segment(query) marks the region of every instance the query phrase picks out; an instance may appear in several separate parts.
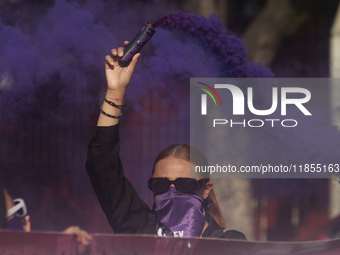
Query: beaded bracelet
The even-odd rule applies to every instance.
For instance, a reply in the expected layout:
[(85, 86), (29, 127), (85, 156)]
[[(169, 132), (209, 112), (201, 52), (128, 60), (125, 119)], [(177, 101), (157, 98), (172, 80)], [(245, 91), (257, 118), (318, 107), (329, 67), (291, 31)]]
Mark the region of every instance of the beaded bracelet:
[(125, 101), (124, 99), (122, 105), (117, 105), (113, 102), (106, 99), (106, 97), (104, 97), (105, 102), (106, 102), (110, 105), (118, 109), (122, 109), (122, 107), (125, 103)]
[(102, 104), (101, 106), (101, 113), (106, 116), (111, 118), (118, 119), (119, 119), (122, 114), (122, 111), (120, 111), (120, 115), (118, 116), (114, 116), (109, 114), (104, 111), (103, 111), (102, 107), (104, 106)]

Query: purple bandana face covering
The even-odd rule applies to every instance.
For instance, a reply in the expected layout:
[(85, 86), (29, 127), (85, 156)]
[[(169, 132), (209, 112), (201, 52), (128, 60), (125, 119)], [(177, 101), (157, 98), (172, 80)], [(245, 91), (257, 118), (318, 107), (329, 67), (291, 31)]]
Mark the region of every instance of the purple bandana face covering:
[(203, 205), (204, 200), (202, 196), (196, 193), (192, 194), (181, 193), (176, 190), (175, 187), (170, 187), (168, 191), (164, 193), (155, 196), (155, 211), (157, 218), (157, 232), (159, 236), (166, 236), (189, 237), (200, 236), (203, 229), (205, 216), (205, 212)]

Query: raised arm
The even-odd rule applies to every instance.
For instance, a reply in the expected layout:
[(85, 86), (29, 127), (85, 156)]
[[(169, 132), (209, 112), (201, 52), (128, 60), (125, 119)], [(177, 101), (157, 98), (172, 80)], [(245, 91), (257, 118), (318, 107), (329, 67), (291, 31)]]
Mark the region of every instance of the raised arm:
[[(128, 179), (125, 178), (119, 155), (120, 144), (118, 119), (106, 115), (119, 116), (120, 110), (105, 101), (102, 109), (105, 113), (101, 113), (98, 121), (96, 133), (89, 146), (86, 167), (88, 173), (93, 187), (102, 208), (111, 226), (115, 233), (137, 233), (140, 228), (146, 223), (147, 225), (149, 208), (139, 197), (136, 191)], [(111, 56), (106, 56), (105, 61), (105, 66), (107, 82), (107, 90), (106, 99), (118, 105), (122, 105), (125, 92), (133, 74), (139, 55), (135, 55), (131, 63), (126, 67), (122, 66), (118, 61), (117, 56), (122, 56), (124, 47), (111, 50)], [(123, 44), (128, 46), (128, 41)]]

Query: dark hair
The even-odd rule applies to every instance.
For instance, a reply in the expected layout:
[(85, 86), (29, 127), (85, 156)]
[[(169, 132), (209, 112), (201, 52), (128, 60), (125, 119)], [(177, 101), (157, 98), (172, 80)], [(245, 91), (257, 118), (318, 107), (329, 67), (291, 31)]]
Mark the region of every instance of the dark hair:
[[(198, 166), (208, 166), (208, 162), (206, 158), (201, 151), (197, 149), (186, 144), (173, 144), (167, 148), (162, 151), (157, 157), (154, 162), (152, 172), (152, 176), (154, 173), (156, 164), (161, 160), (167, 158), (171, 156), (188, 161)], [(211, 189), (208, 198), (213, 205), (205, 208), (207, 215), (215, 220), (221, 227), (226, 228), (226, 224), (222, 214), (218, 203), (215, 195), (213, 189)]]

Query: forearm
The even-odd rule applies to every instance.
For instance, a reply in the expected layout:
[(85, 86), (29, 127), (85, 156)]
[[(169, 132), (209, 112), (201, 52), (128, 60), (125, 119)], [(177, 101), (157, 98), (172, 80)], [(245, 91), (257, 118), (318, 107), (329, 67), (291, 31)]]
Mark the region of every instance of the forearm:
[[(116, 90), (112, 90), (108, 89), (106, 95), (107, 100), (111, 101), (117, 105), (122, 105), (124, 98), (125, 93), (125, 89)], [(110, 126), (115, 125), (119, 123), (119, 118), (115, 118), (109, 117), (101, 113), (98, 120), (97, 125), (98, 126)], [(109, 115), (118, 116), (120, 115), (121, 109), (116, 108), (104, 101), (103, 103), (102, 110)]]
[(107, 127), (98, 127), (95, 136), (90, 143), (88, 150), (88, 155), (86, 165), (86, 169), (97, 197), (105, 213), (109, 217), (114, 213), (119, 201), (119, 195), (121, 192), (123, 180), (123, 171), (119, 157), (119, 126), (117, 125)]
[[(6, 205), (6, 209), (7, 211), (13, 207), (15, 206), (12, 199), (5, 189), (3, 191), (4, 193)], [(10, 216), (7, 220), (7, 221), (12, 219), (14, 216), (14, 214)]]
[(135, 233), (140, 226), (147, 220), (147, 214), (149, 210), (147, 206), (139, 197), (131, 183), (124, 177), (122, 165), (119, 156), (119, 149), (120, 145), (119, 138), (119, 125), (107, 127), (98, 127), (94, 138), (89, 145), (88, 156), (86, 165), (87, 173), (89, 174), (92, 185), (102, 208), (106, 215), (111, 226), (116, 233)]

